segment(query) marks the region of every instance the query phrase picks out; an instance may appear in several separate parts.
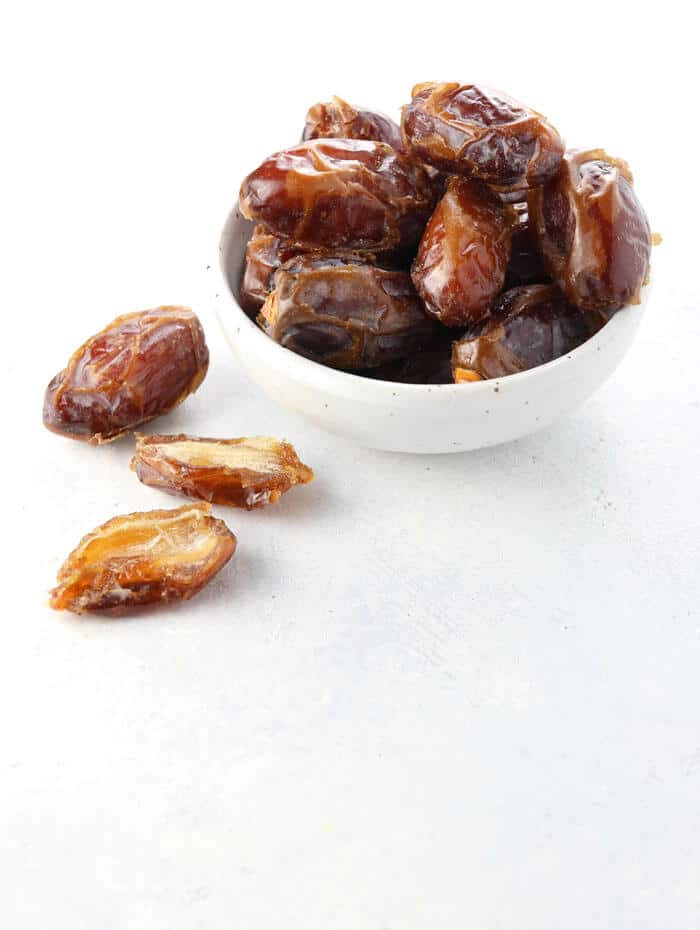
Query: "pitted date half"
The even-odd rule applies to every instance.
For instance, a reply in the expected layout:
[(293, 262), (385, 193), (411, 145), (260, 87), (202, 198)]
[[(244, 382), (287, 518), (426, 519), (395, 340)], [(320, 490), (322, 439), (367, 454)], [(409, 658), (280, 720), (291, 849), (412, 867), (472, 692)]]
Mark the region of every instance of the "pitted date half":
[(235, 553), (236, 539), (224, 522), (211, 516), (209, 503), (198, 503), (171, 510), (158, 510), (115, 517), (84, 537), (59, 570), (58, 585), (51, 593), (50, 605), (57, 610), (69, 610), (76, 613), (118, 607), (124, 608), (190, 598), (203, 588)]
[(200, 438), (181, 435), (137, 435), (137, 444), (131, 467), (143, 483), (172, 493), (220, 504), (251, 509), (275, 502), (293, 486), (313, 481), (313, 471), (301, 462), (291, 444), (266, 437), (227, 439)]
[(361, 140), (371, 140), (383, 142), (398, 151), (403, 151), (400, 126), (388, 117), (375, 111), (354, 107), (335, 95), (330, 102), (314, 104), (307, 113), (302, 139), (306, 141), (321, 138), (345, 138)]
[(571, 351), (586, 340), (593, 331), (588, 316), (568, 301), (555, 285), (530, 285), (512, 289), (504, 293), (495, 303), (491, 317), (486, 321), (478, 335), (467, 335), (453, 345), (452, 362), (455, 381), (470, 381), (500, 377), (520, 372), (553, 360)]
[(207, 372), (209, 355), (201, 325), (194, 312), (184, 307), (169, 306), (128, 314), (119, 317), (75, 351), (65, 369), (53, 378), (46, 390), (43, 411), (44, 424), (52, 431), (95, 444), (111, 441), (138, 425), (170, 411), (199, 387)]
[(384, 143), (349, 139), (317, 139), (272, 155), (244, 180), (240, 193), (240, 210), (245, 217), (265, 225), (276, 235), (303, 249), (354, 250), (382, 251), (416, 246), (435, 201), (435, 187), (424, 170)]
[(455, 176), (448, 180), (446, 191), (426, 227), (412, 270), (413, 282), (428, 311), (447, 326), (466, 326), (477, 322), (489, 313), (491, 303), (502, 289), (510, 252), (512, 230), (517, 221), (517, 215), (512, 208), (502, 202), (481, 182)]
[(545, 264), (551, 276), (574, 304), (587, 309), (601, 309), (639, 302), (641, 289), (647, 278), (652, 238), (647, 217), (634, 191), (631, 172), (624, 161), (610, 157), (602, 149), (566, 151), (558, 174), (529, 196), (529, 214)]
[(429, 343), (435, 337), (436, 327), (426, 314), (406, 272), (389, 270), (346, 258), (301, 256), (284, 264), (275, 275), (275, 288), (264, 305), (259, 318), (260, 324), (269, 336), (282, 345), (308, 358), (336, 368), (353, 369), (371, 368), (411, 354)]
[(502, 93), (482, 85), (449, 83), (424, 83), (413, 88), (412, 102), (403, 109), (402, 132), (406, 149), (421, 160), (443, 170), (477, 178), (502, 188), (524, 188), (538, 185), (557, 171), (564, 147), (560, 136), (542, 115)]

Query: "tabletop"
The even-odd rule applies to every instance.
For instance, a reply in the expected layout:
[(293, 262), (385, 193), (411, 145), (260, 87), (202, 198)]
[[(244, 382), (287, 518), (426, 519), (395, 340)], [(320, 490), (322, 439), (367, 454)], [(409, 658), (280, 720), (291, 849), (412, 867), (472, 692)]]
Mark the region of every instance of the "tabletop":
[[(417, 69), (417, 22), (394, 29), (389, 10), (376, 10), (367, 42), (358, 19), (342, 35), (373, 67), (370, 75), (341, 60), (318, 23), (310, 41), (292, 17), (256, 28), (256, 11), (203, 3), (195, 16), (160, 4), (127, 5), (117, 17), (72, 2), (33, 32), (28, 11), (17, 20), (19, 83), (10, 103), (18, 146), (6, 182), (4, 345), (6, 536), (0, 688), (0, 907), (6, 927), (63, 930), (436, 930), (559, 930), (686, 930), (700, 926), (700, 632), (698, 306), (692, 272), (698, 258), (686, 209), (643, 125), (643, 114), (667, 97), (662, 87), (630, 94), (625, 109), (604, 90), (629, 71), (618, 58), (585, 82), (565, 69), (567, 50), (556, 51), (557, 82), (543, 64), (528, 73), (448, 34)], [(318, 430), (257, 390), (238, 370), (219, 329), (216, 312), (234, 312), (217, 266), (218, 236), (242, 176), (268, 153), (294, 140), (308, 105), (333, 93), (396, 111), (415, 80), (473, 78), (476, 72), (546, 111), (574, 142), (604, 144), (633, 163), (640, 195), (665, 242), (653, 254), (654, 295), (634, 346), (616, 373), (582, 408), (546, 430), (508, 445), (460, 455), (413, 456), (370, 451)], [(317, 478), (260, 512), (214, 509), (239, 537), (235, 558), (194, 601), (120, 618), (55, 614), (45, 603), (59, 564), (83, 534), (115, 514), (178, 504), (141, 484), (129, 469), (132, 439), (94, 448), (49, 434), (39, 421), (43, 389), (77, 345), (120, 313), (166, 303), (189, 304), (202, 319), (211, 353), (210, 371), (200, 390), (153, 429), (213, 436), (272, 435), (292, 441)], [(633, 36), (643, 50), (658, 40), (670, 65), (691, 51), (641, 14)], [(375, 88), (388, 41), (413, 50)], [(519, 26), (502, 41), (515, 50)], [(609, 14), (622, 29), (623, 9)], [(90, 41), (72, 32), (80, 21)]]

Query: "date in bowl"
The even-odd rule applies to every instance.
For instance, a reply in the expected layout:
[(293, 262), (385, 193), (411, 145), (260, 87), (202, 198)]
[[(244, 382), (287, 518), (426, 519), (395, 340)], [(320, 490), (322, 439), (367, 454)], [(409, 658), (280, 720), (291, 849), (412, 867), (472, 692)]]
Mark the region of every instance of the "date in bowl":
[(530, 370), (499, 379), (471, 383), (427, 385), (375, 380), (323, 366), (280, 346), (259, 329), (238, 304), (238, 294), (244, 267), (246, 246), (254, 225), (242, 217), (235, 207), (226, 221), (220, 243), (220, 264), (232, 300), (230, 305), (219, 311), (219, 320), (234, 356), (253, 381), (275, 401), (300, 414), (319, 427), (371, 448), (412, 453), (439, 453), (462, 452), (510, 441), (541, 429), (581, 404), (612, 374), (631, 345), (649, 299), (650, 286), (643, 287), (641, 304), (623, 308), (594, 336), (565, 356)]

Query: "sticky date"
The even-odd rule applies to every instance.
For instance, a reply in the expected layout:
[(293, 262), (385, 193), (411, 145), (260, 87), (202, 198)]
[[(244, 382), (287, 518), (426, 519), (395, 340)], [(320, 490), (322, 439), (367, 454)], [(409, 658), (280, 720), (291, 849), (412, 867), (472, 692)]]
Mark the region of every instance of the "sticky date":
[(246, 250), (245, 268), (240, 290), (240, 301), (247, 313), (257, 312), (273, 288), (274, 274), (281, 264), (300, 253), (292, 245), (269, 232), (262, 226), (258, 225), (254, 229)]
[(396, 248), (409, 248), (417, 244), (435, 201), (435, 187), (424, 170), (384, 143), (349, 139), (317, 139), (272, 155), (244, 180), (240, 192), (240, 210), (245, 217), (265, 225), (276, 235), (305, 250), (315, 249), (387, 251)]
[(452, 363), (455, 381), (472, 381), (506, 376), (538, 366), (564, 355), (583, 343), (592, 333), (591, 323), (587, 316), (569, 302), (555, 285), (531, 285), (514, 288), (506, 292), (496, 301), (491, 316), (482, 327), (478, 335), (469, 334), (453, 344)]
[(115, 607), (128, 607), (191, 598), (204, 587), (235, 553), (236, 539), (223, 522), (210, 515), (210, 504), (198, 503), (171, 510), (158, 510), (115, 517), (84, 537), (59, 570), (58, 585), (51, 593), (50, 605), (57, 610), (69, 610), (76, 613)]
[(542, 115), (504, 94), (482, 85), (449, 83), (425, 83), (414, 86), (411, 103), (403, 109), (402, 132), (406, 149), (417, 158), (445, 171), (478, 178), (503, 188), (518, 189), (538, 185), (557, 171), (564, 146), (557, 132)]
[(477, 322), (489, 313), (491, 303), (503, 287), (509, 257), (512, 230), (517, 221), (517, 215), (512, 208), (502, 202), (480, 182), (455, 176), (449, 179), (445, 193), (425, 229), (412, 270), (412, 280), (428, 311), (447, 326), (465, 326)]
[(183, 307), (170, 306), (120, 316), (76, 350), (64, 370), (53, 378), (46, 390), (43, 411), (44, 424), (52, 431), (94, 444), (111, 441), (138, 425), (170, 411), (199, 387), (207, 372), (209, 355), (201, 325), (193, 311)]
[(538, 247), (537, 240), (525, 213), (525, 218), (514, 228), (511, 243), (510, 257), (506, 271), (504, 289), (510, 289), (517, 286), (539, 283), (551, 283), (551, 279), (546, 270)]
[(292, 445), (269, 437), (256, 437), (225, 440), (193, 437), (182, 435), (137, 435), (137, 444), (131, 467), (143, 483), (172, 493), (220, 504), (251, 509), (275, 502), (294, 485), (307, 483), (313, 480), (313, 471), (300, 461)]
[(624, 161), (610, 157), (602, 149), (566, 151), (557, 175), (529, 195), (529, 214), (545, 264), (552, 278), (577, 306), (588, 309), (601, 309), (639, 303), (641, 289), (648, 275), (651, 244), (651, 233), (646, 215), (634, 191), (631, 172)]
[(400, 128), (393, 120), (382, 114), (371, 110), (356, 108), (335, 95), (330, 102), (314, 104), (307, 113), (302, 139), (306, 141), (321, 138), (347, 138), (361, 140), (372, 140), (386, 143), (399, 152), (403, 147)]
[(337, 368), (355, 369), (372, 368), (411, 354), (435, 339), (436, 326), (426, 315), (407, 272), (390, 270), (346, 258), (301, 256), (288, 262), (276, 272), (274, 290), (265, 303), (259, 318), (260, 326), (278, 343), (315, 361)]

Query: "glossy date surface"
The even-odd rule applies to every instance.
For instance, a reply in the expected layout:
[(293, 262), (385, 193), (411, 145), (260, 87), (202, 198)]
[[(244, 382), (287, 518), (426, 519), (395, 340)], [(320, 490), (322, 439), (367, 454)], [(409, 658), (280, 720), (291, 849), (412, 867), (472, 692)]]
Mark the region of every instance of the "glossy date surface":
[(413, 282), (428, 311), (447, 326), (466, 326), (477, 322), (489, 313), (491, 304), (503, 286), (510, 253), (511, 237), (517, 218), (512, 208), (502, 202), (481, 182), (455, 176), (448, 180), (446, 191), (435, 210), (424, 232), (412, 270)]
[(639, 303), (641, 288), (647, 280), (652, 239), (648, 220), (633, 188), (632, 176), (627, 163), (610, 157), (602, 149), (566, 151), (558, 174), (529, 196), (529, 215), (547, 271), (569, 299), (579, 307), (594, 310)]
[(199, 387), (207, 372), (209, 355), (202, 327), (196, 315), (186, 307), (166, 306), (152, 310), (127, 314), (119, 317), (75, 351), (64, 370), (54, 377), (46, 389), (43, 411), (44, 426), (55, 432), (95, 444), (111, 441), (138, 425), (170, 411)]
[(537, 185), (557, 171), (564, 147), (560, 136), (542, 115), (501, 92), (482, 85), (450, 83), (425, 83), (414, 86), (411, 103), (403, 109), (402, 132), (406, 149), (416, 157), (442, 170), (477, 178), (503, 188), (525, 188)]
[(517, 373), (544, 364), (569, 352), (585, 341), (592, 333), (591, 324), (586, 315), (568, 301), (555, 285), (529, 285), (508, 290), (497, 300), (491, 317), (485, 322), (478, 335), (467, 335), (453, 344), (452, 363), (455, 381), (468, 381), (495, 378)]
[(284, 264), (275, 275), (275, 288), (264, 305), (259, 318), (260, 325), (270, 337), (285, 347), (315, 361), (337, 368), (350, 369), (371, 368), (409, 355), (430, 343), (435, 336), (436, 327), (425, 312), (407, 272), (384, 269), (352, 259), (311, 256), (301, 256)]
[(404, 149), (399, 125), (388, 117), (375, 111), (355, 107), (335, 95), (330, 102), (314, 104), (307, 113), (302, 137), (303, 141), (321, 138), (344, 138), (379, 141), (387, 144), (399, 152)]
[(244, 180), (240, 192), (240, 210), (245, 217), (263, 224), (276, 235), (303, 249), (354, 250), (382, 251), (416, 246), (436, 199), (435, 186), (423, 169), (384, 143), (349, 139), (316, 139), (272, 155)]

